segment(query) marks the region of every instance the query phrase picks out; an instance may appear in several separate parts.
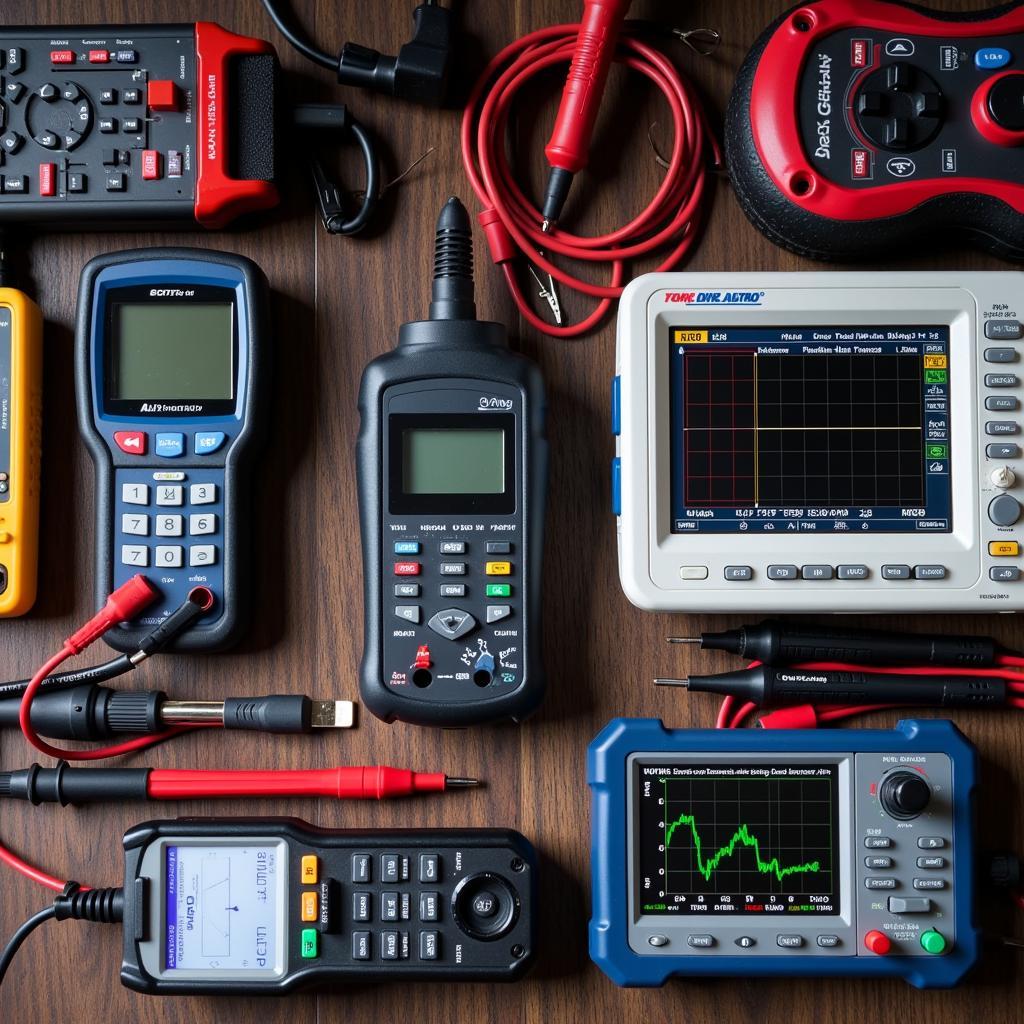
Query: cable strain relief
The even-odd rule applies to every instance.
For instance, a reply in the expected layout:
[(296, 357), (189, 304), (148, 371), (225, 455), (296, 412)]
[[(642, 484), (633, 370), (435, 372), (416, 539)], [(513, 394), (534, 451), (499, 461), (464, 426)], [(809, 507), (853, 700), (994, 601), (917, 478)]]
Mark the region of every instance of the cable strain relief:
[(491, 208), (481, 212), (478, 216), (478, 222), (483, 230), (493, 264), (499, 265), (512, 260), (518, 253), (515, 241), (496, 210)]
[(339, 55), (337, 69), (337, 79), (339, 84), (363, 87), (388, 94), (394, 94), (397, 58), (384, 56), (375, 49), (351, 42), (346, 42)]
[(763, 715), (758, 721), (758, 726), (765, 729), (816, 729), (819, 723), (815, 707), (811, 703), (778, 709)]
[(99, 923), (117, 923), (123, 921), (124, 905), (124, 890), (120, 887), (98, 888), (83, 890), (77, 882), (69, 881), (54, 902), (56, 920), (76, 919)]
[(118, 733), (152, 733), (158, 731), (160, 725), (159, 710), (167, 695), (159, 691), (114, 691), (110, 696), (106, 710), (106, 721), (111, 731)]

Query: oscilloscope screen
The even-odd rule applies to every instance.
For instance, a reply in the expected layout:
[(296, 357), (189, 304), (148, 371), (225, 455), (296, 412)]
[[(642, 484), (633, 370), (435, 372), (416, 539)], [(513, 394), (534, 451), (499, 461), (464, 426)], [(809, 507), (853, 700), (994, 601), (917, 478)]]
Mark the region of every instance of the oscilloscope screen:
[(638, 910), (644, 914), (756, 915), (835, 914), (840, 912), (838, 841), (838, 765), (816, 764), (645, 765), (636, 764), (635, 799), (639, 812), (635, 862)]

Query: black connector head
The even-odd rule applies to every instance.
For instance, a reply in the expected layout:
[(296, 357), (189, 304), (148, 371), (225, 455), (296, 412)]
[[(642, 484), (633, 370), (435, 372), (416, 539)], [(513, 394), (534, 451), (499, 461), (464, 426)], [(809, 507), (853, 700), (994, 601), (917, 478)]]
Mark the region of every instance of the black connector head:
[(346, 43), (339, 57), (337, 76), (340, 84), (360, 86), (430, 106), (440, 106), (444, 102), (451, 54), (451, 10), (431, 0), (417, 6), (414, 12), (414, 33), (412, 39), (402, 46), (397, 57), (382, 55), (377, 50), (352, 43)]
[(429, 319), (433, 321), (442, 320), (476, 320), (476, 310), (474, 297), (472, 228), (468, 211), (457, 197), (450, 196), (438, 217), (435, 236), (434, 266)]

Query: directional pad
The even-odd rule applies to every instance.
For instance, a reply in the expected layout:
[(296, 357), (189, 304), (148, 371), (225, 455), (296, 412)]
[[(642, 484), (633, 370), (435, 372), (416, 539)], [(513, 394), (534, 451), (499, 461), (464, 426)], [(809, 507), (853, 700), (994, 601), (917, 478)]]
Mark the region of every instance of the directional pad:
[(903, 60), (879, 68), (866, 78), (857, 96), (856, 107), (857, 120), (863, 133), (870, 142), (882, 149), (900, 151), (918, 150), (932, 140), (941, 127), (944, 106), (942, 93), (937, 83), (918, 66)]
[(440, 611), (430, 618), (427, 624), (429, 628), (442, 637), (453, 641), (459, 639), (469, 633), (477, 624), (475, 618), (467, 611), (456, 608), (447, 608)]

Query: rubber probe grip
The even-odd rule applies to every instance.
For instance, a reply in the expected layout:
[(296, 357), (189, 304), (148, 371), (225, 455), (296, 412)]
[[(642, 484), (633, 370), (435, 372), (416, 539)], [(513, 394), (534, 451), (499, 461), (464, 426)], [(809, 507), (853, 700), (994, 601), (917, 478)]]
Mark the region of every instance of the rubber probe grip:
[(574, 52), (551, 137), (545, 148), (545, 154), (550, 165), (574, 173), (586, 166), (594, 126), (600, 107), (606, 81), (614, 56), (622, 24), (632, 0), (586, 0)]

